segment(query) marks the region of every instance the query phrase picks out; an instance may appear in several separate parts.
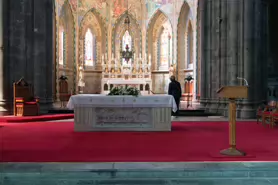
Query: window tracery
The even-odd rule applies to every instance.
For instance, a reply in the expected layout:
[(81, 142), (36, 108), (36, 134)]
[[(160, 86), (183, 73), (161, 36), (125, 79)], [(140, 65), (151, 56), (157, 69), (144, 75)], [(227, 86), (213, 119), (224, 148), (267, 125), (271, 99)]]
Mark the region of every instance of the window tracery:
[(95, 47), (94, 40), (94, 36), (91, 30), (89, 29), (88, 29), (85, 35), (85, 50), (84, 48), (85, 53), (84, 56), (85, 54), (84, 60), (85, 58), (84, 65), (87, 66), (94, 66), (94, 45)]
[(65, 48), (66, 50), (65, 43), (65, 32), (63, 31), (60, 32), (59, 41), (59, 47), (60, 45), (59, 50), (59, 65), (60, 65), (64, 66), (65, 64)]

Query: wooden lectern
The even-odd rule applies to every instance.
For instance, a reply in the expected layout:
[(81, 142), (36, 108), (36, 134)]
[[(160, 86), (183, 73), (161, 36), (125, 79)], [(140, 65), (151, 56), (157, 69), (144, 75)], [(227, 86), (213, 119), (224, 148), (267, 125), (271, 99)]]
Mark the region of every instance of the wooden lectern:
[(223, 86), (225, 87), (221, 87), (217, 92), (218, 96), (224, 98), (228, 98), (229, 100), (229, 143), (230, 147), (227, 149), (223, 150), (220, 152), (222, 155), (235, 156), (244, 156), (245, 154), (244, 152), (237, 150), (236, 145), (236, 99), (241, 98), (247, 98), (248, 96), (248, 86)]

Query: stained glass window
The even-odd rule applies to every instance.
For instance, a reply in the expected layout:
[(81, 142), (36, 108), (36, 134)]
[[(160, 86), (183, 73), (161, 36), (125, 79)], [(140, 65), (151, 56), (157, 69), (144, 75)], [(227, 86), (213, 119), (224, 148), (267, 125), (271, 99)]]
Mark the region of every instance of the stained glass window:
[(188, 28), (187, 43), (187, 63), (188, 65), (193, 63), (193, 55), (192, 57), (193, 53), (193, 37), (192, 28), (190, 24)]
[(93, 66), (94, 64), (94, 59), (93, 61), (94, 57), (93, 58), (94, 54), (94, 37), (90, 29), (88, 29), (85, 36), (85, 44), (84, 42), (85, 46), (85, 66)]
[[(123, 36), (122, 41), (122, 50), (125, 51), (126, 49), (126, 45), (128, 45), (129, 49), (130, 52), (132, 49), (132, 39), (131, 34), (130, 36), (128, 29)], [(123, 60), (123, 64), (125, 62), (124, 58)]]
[(132, 49), (132, 38), (128, 31), (127, 30), (123, 36), (122, 41), (122, 50), (125, 50), (126, 45), (130, 46), (129, 47), (130, 52)]
[(60, 40), (59, 46), (60, 44), (59, 51), (59, 65), (64, 65), (64, 54), (65, 44), (64, 39), (65, 41), (64, 31), (61, 31), (60, 33), (60, 37), (59, 42)]
[(169, 34), (167, 29), (164, 29), (161, 34), (160, 39), (160, 65), (166, 66), (167, 64), (168, 66), (169, 58), (169, 53), (170, 49)]

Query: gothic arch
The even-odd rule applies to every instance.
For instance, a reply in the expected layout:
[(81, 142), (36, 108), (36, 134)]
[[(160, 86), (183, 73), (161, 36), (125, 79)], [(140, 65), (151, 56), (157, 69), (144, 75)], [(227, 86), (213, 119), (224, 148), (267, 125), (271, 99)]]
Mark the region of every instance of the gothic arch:
[[(75, 30), (75, 25), (74, 16), (70, 5), (68, 1), (67, 2), (66, 0), (61, 9), (60, 14), (58, 18), (57, 25), (56, 39), (57, 45), (57, 52), (56, 64), (57, 62), (56, 68), (56, 72), (57, 82), (56, 80), (57, 89), (59, 89), (58, 84), (58, 79), (61, 75), (65, 75), (68, 77), (68, 81), (69, 89), (74, 89), (74, 79), (75, 57), (75, 44), (74, 40)], [(59, 49), (61, 46), (59, 42), (61, 38), (61, 29), (63, 29), (64, 33), (64, 40), (63, 45), (64, 53), (64, 65), (59, 65)]]
[(87, 30), (90, 29), (94, 35), (96, 39), (96, 43), (97, 51), (96, 49), (97, 55), (97, 59), (96, 63), (95, 68), (101, 63), (101, 56), (105, 53), (106, 33), (106, 28), (105, 23), (101, 17), (99, 13), (97, 13), (95, 9), (92, 9), (86, 13), (81, 22), (79, 30), (79, 63), (84, 62), (84, 43), (85, 35)]
[(180, 13), (178, 20), (177, 31), (177, 66), (178, 80), (183, 83), (183, 79), (187, 76), (190, 75), (194, 76), (194, 72), (193, 68), (195, 67), (194, 48), (195, 44), (194, 33), (194, 29), (195, 27), (193, 23), (193, 16), (190, 7), (187, 2), (184, 2), (181, 8)]
[[(124, 21), (127, 15), (127, 11), (121, 15), (116, 21), (112, 31), (112, 52), (116, 58), (120, 58), (119, 53), (121, 45), (121, 40), (125, 32), (128, 28), (127, 27), (124, 23)], [(128, 14), (128, 15), (130, 19), (130, 24), (129, 28), (130, 32), (129, 32), (132, 37), (133, 40), (132, 41), (134, 49), (135, 52), (138, 57), (140, 52), (141, 54), (141, 40), (142, 34), (140, 26), (134, 16), (130, 14)]]
[(170, 21), (168, 17), (159, 9), (158, 9), (149, 22), (147, 29), (147, 45), (148, 57), (151, 56), (152, 70), (158, 70), (157, 65), (158, 61), (158, 57), (157, 56), (158, 50), (157, 43), (164, 27), (165, 23), (168, 23), (168, 28), (172, 34), (173, 33), (173, 29)]

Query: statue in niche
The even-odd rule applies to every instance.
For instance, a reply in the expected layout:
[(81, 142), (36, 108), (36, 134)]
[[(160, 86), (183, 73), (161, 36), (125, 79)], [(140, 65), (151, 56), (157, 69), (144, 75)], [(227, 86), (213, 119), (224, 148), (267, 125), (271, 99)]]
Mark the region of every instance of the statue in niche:
[(107, 73), (108, 73), (108, 69), (109, 68), (105, 67), (104, 72)]
[(118, 74), (121, 74), (121, 68), (118, 68)]
[(115, 78), (115, 69), (113, 67), (111, 70), (112, 75), (110, 76), (113, 78)]
[(137, 72), (135, 67), (133, 67), (132, 73), (135, 74), (137, 73), (135, 72)]

